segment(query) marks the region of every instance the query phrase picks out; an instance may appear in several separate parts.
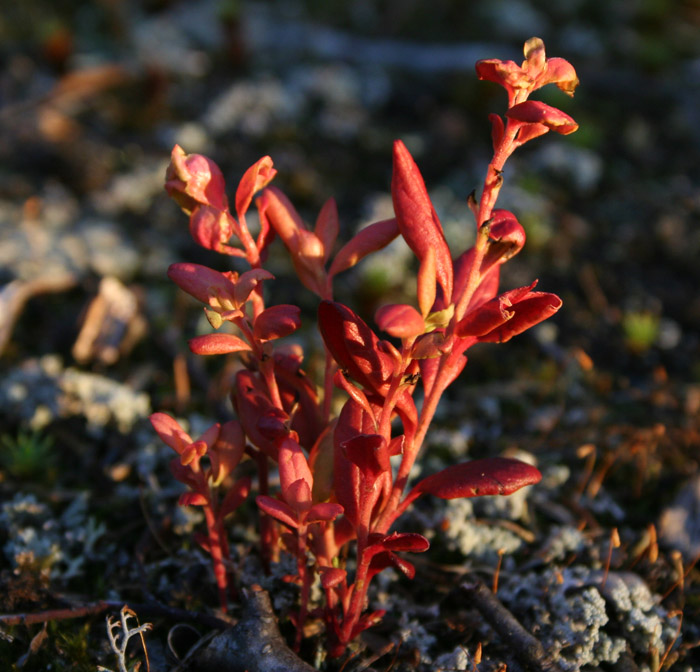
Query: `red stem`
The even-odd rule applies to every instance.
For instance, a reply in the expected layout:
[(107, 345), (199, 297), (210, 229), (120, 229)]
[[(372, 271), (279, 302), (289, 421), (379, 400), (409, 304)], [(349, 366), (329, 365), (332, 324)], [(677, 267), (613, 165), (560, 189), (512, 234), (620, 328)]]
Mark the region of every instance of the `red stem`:
[(364, 561), (364, 555), (365, 545), (360, 543), (358, 539), (357, 554), (357, 569), (355, 579), (350, 589), (351, 594), (349, 606), (344, 616), (343, 623), (339, 635), (339, 639), (344, 646), (351, 640), (353, 631), (362, 614), (369, 584), (367, 580), (367, 576), (369, 568), (369, 563)]
[(238, 227), (237, 234), (245, 250), (246, 256), (247, 259), (252, 268), (260, 267), (261, 262), (259, 252), (254, 240), (249, 231), (244, 215), (241, 215), (238, 221), (239, 226)]
[[(264, 570), (268, 575), (270, 572), (270, 564), (272, 559), (274, 546), (276, 539), (274, 524), (272, 519), (265, 513), (259, 510), (261, 558)], [(266, 455), (261, 452), (257, 452), (255, 456), (258, 468), (258, 490), (260, 495), (268, 495), (269, 491), (269, 469)]]
[(365, 487), (364, 478), (361, 478), (361, 486), (364, 496), (360, 498), (360, 519), (356, 529), (357, 539), (357, 566), (355, 579), (350, 589), (351, 593), (350, 602), (344, 618), (341, 633), (341, 641), (345, 644), (349, 643), (353, 631), (362, 614), (369, 585), (367, 578), (371, 558), (367, 560), (365, 554), (368, 544), (372, 513), (379, 494), (374, 488)]
[(474, 258), (467, 284), (455, 307), (455, 313), (451, 325), (453, 328), (466, 312), (472, 297), (480, 282), (480, 268), (488, 245), (488, 232), (482, 228), (491, 217), (503, 181), (502, 171), (506, 161), (517, 147), (515, 139), (522, 123), (508, 119), (506, 125), (503, 137), (494, 152), (493, 158), (488, 167), (485, 179), (477, 217), (477, 233)]
[(306, 560), (306, 542), (308, 531), (307, 525), (300, 525), (297, 531), (297, 572), (301, 580), (301, 585), (300, 604), (296, 629), (294, 649), (297, 653), (300, 649), (304, 625), (308, 611), (308, 603), (312, 581), (312, 577), (311, 573), (307, 571)]
[(446, 354), (441, 357), (438, 370), (430, 392), (424, 401), (420, 416), (416, 434), (410, 444), (404, 447), (404, 453), (390, 497), (379, 519), (375, 525), (375, 531), (386, 534), (396, 518), (400, 499), (407, 483), (410, 471), (418, 455), (431, 421), (437, 408), (440, 398), (446, 386), (446, 379), (449, 373), (449, 368), (446, 363), (450, 355)]
[(336, 368), (336, 364), (329, 350), (324, 345), (325, 353), (325, 363), (324, 376), (323, 397), (322, 420), (324, 426), (328, 425), (330, 419), (333, 390), (333, 379)]
[(209, 494), (207, 494), (208, 503), (204, 508), (205, 517), (208, 530), (209, 548), (214, 573), (217, 584), (221, 608), (224, 614), (228, 609), (227, 590), (228, 580), (226, 566), (224, 562), (224, 554), (223, 547), (226, 543), (221, 533), (221, 529), (216, 519), (213, 503)]
[(282, 410), (284, 410), (274, 370), (274, 360), (270, 355), (264, 354), (263, 355), (260, 360), (259, 370), (267, 386), (270, 400), (274, 406)]

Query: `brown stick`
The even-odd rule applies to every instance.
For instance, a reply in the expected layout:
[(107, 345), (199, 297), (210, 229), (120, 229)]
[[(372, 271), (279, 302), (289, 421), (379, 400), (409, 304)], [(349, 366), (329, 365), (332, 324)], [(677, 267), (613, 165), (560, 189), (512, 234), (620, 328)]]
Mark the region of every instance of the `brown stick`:
[[(42, 612), (0, 615), (0, 624), (10, 626), (25, 625), (97, 615), (109, 610), (120, 610), (125, 602), (113, 601), (101, 601), (95, 603), (48, 610)], [(230, 627), (232, 623), (213, 616), (155, 604), (135, 604), (130, 602), (130, 607), (142, 616), (161, 617), (192, 622), (211, 628), (222, 630)]]
[(0, 615), (0, 623), (8, 626), (25, 625), (29, 625), (51, 621), (69, 619), (98, 614), (110, 608), (103, 602), (93, 604), (61, 609), (53, 609), (40, 612), (16, 614), (8, 614)]
[(43, 276), (29, 281), (15, 280), (0, 288), (0, 312), (4, 318), (0, 322), (0, 354), (2, 353), (10, 340), (14, 326), (27, 302), (35, 296), (46, 293), (58, 293), (73, 288), (77, 283), (77, 278), (71, 273)]
[(513, 615), (482, 582), (461, 584), (461, 590), (469, 600), (471, 605), (478, 610), (501, 638), (512, 650), (514, 655), (522, 665), (531, 670), (538, 672), (560, 672), (561, 668), (549, 657), (541, 643), (526, 630)]

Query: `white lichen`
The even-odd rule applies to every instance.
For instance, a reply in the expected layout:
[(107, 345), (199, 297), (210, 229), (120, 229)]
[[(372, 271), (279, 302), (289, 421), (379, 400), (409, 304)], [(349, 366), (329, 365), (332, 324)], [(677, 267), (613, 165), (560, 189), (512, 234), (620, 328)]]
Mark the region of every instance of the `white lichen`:
[(87, 515), (87, 495), (78, 496), (57, 518), (46, 504), (39, 502), (34, 495), (25, 495), (18, 493), (12, 500), (3, 504), (0, 514), (0, 529), (6, 533), (8, 540), (2, 549), (16, 574), (26, 571), (34, 572), (46, 579), (59, 579), (65, 581), (82, 574), (86, 559), (96, 554), (97, 543), (104, 534), (105, 526)]
[(523, 540), (511, 531), (499, 525), (475, 521), (474, 505), (470, 499), (456, 499), (448, 501), (445, 511), (445, 535), (448, 547), (458, 550), (464, 555), (468, 557), (492, 561), (497, 559), (500, 551), (508, 554), (516, 551), (522, 546)]
[(88, 431), (94, 435), (100, 434), (107, 424), (113, 424), (121, 433), (129, 433), (136, 422), (150, 415), (150, 402), (147, 394), (136, 392), (128, 386), (106, 377), (69, 368), (64, 369), (59, 357), (45, 356), (38, 360), (29, 360), (20, 367), (11, 371), (0, 383), (0, 403), (7, 414), (27, 423), (32, 430), (40, 430), (56, 419), (80, 416), (86, 418)]
[(431, 672), (465, 672), (472, 668), (467, 650), (462, 647), (457, 647), (451, 652), (442, 654), (435, 659), (431, 667)]
[(579, 565), (560, 569), (549, 565), (542, 571), (503, 579), (499, 588), (499, 597), (556, 658), (561, 668), (570, 672), (606, 664), (615, 664), (624, 650), (638, 656), (641, 666), (651, 650), (664, 652), (673, 640), (677, 624), (657, 602), (640, 577), (634, 574), (610, 572), (604, 580), (604, 572)]

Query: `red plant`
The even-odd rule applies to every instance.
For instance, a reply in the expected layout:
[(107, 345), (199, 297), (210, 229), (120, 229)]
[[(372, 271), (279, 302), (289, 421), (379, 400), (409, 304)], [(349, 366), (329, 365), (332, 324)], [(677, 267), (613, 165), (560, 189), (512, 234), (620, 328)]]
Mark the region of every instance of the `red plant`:
[[(204, 507), (209, 536), (201, 542), (211, 554), (222, 606), (226, 610), (229, 560), (224, 520), (246, 497), (251, 487), (249, 478), (234, 479), (234, 471), (245, 454), (254, 460), (258, 471), (257, 502), (260, 512), (261, 553), (266, 562), (278, 555), (280, 546), (297, 559), (296, 583), (300, 586), (300, 606), (295, 618), (299, 648), (314, 576), (319, 575), (326, 603), (315, 611), (324, 617), (331, 655), (340, 655), (350, 641), (381, 618), (381, 612), (365, 613), (371, 577), (390, 566), (413, 578), (416, 569), (400, 553), (427, 551), (429, 543), (421, 534), (390, 532), (394, 523), (419, 496), (430, 495), (444, 499), (509, 493), (540, 480), (538, 469), (517, 460), (495, 457), (450, 466), (408, 487), (410, 473), (422, 447), (441, 396), (466, 365), (465, 351), (478, 342), (505, 342), (555, 313), (562, 303), (556, 295), (533, 290), (536, 284), (500, 292), (500, 266), (524, 248), (525, 231), (511, 212), (495, 209), (506, 160), (520, 145), (551, 130), (567, 135), (578, 127), (567, 114), (528, 97), (533, 91), (551, 82), (571, 96), (578, 82), (573, 67), (561, 58), (546, 59), (542, 41), (535, 37), (526, 42), (523, 65), (492, 59), (476, 63), (477, 76), (504, 86), (509, 98), (505, 116), (490, 115), (494, 151), (479, 200), (469, 198), (477, 231), (475, 246), (455, 256), (449, 247), (419, 170), (403, 142), (394, 143), (392, 191), (395, 218), (371, 224), (333, 254), (340, 226), (334, 200), (326, 202), (311, 230), (281, 191), (267, 185), (276, 173), (268, 156), (247, 170), (235, 194), (235, 214), (230, 211), (221, 170), (207, 158), (174, 149), (165, 187), (190, 217), (190, 229), (195, 240), (204, 247), (247, 260), (251, 269), (239, 275), (184, 262), (170, 267), (169, 278), (202, 303), (212, 327), (219, 329), (229, 322), (233, 329), (192, 338), (190, 350), (203, 355), (240, 353), (243, 365), (236, 375), (231, 397), (239, 419), (212, 428), (194, 442), (171, 417), (158, 412), (151, 418), (157, 432), (180, 456), (173, 461), (173, 474), (190, 488), (179, 503)], [(376, 312), (375, 323), (397, 343), (382, 340), (351, 308), (333, 301), (333, 279), (370, 253), (382, 248), (401, 234), (419, 261), (415, 305), (385, 305)], [(327, 352), (322, 396), (302, 369), (303, 354), (298, 346), (279, 346), (276, 342), (300, 328), (300, 309), (291, 305), (266, 305), (261, 284), (274, 278), (262, 265), (268, 246), (277, 234), (287, 249), (300, 282), (319, 297), (318, 324)], [(246, 214), (253, 200), (258, 210), (261, 230), (255, 239), (246, 225)], [(330, 416), (334, 385), (348, 396), (337, 419)], [(269, 465), (276, 465), (281, 483), (277, 492), (270, 492)], [(420, 385), (424, 399), (419, 411), (412, 398)], [(210, 467), (203, 468), (200, 461), (206, 454)]]

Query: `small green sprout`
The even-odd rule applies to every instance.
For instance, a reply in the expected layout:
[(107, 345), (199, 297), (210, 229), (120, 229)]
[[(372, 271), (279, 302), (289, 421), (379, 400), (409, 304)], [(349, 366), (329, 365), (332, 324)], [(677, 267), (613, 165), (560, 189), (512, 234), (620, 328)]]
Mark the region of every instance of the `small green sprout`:
[(0, 467), (5, 470), (13, 477), (19, 479), (30, 479), (36, 477), (50, 477), (54, 471), (54, 442), (53, 438), (36, 431), (26, 432), (20, 430), (15, 437), (5, 434), (0, 437)]

